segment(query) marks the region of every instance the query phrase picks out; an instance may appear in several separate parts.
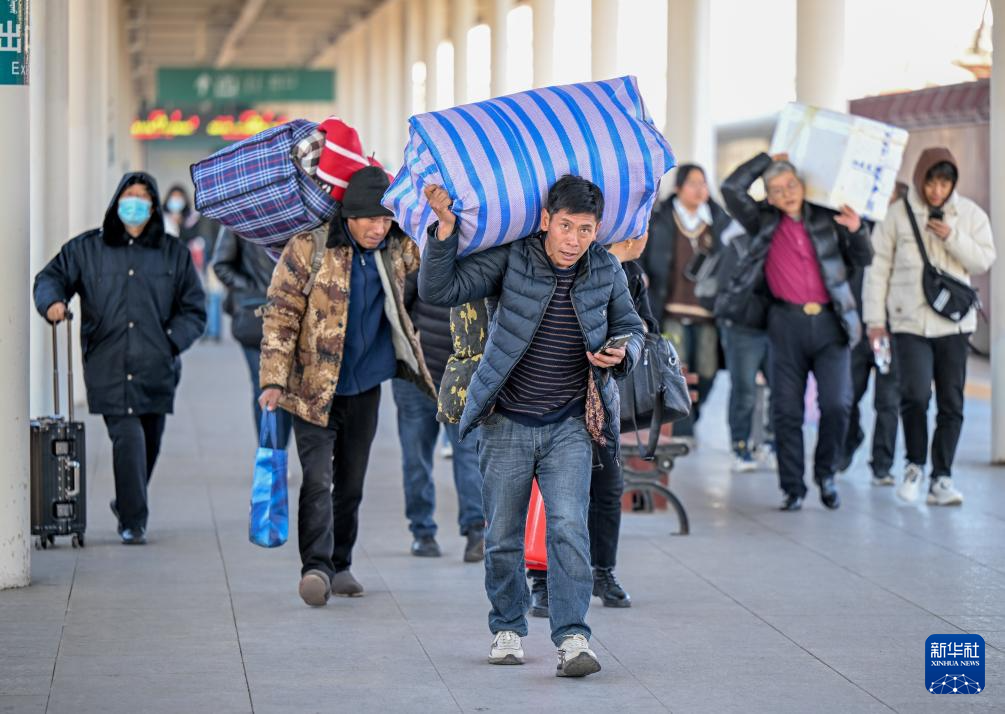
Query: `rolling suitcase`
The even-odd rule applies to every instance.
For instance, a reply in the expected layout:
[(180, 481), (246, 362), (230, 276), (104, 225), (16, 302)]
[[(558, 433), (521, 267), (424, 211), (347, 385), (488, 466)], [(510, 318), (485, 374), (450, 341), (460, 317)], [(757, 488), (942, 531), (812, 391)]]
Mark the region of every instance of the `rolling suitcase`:
[(66, 419), (58, 414), (60, 408), (57, 325), (52, 324), (53, 354), (53, 388), (56, 415), (32, 419), (30, 426), (31, 529), (37, 547), (45, 549), (54, 544), (56, 536), (71, 536), (73, 547), (83, 547), (86, 526), (85, 443), (85, 428), (83, 423), (74, 420), (73, 369), (71, 314), (66, 312), (68, 408)]

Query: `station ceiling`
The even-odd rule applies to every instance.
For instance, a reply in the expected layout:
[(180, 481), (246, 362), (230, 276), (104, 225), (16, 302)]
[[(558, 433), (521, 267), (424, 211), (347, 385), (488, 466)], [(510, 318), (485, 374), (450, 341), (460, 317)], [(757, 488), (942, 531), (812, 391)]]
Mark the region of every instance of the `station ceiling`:
[(156, 70), (160, 67), (315, 67), (323, 64), (337, 38), (380, 5), (383, 0), (125, 0), (125, 38), (134, 70), (135, 87), (139, 96), (149, 101), (153, 99)]

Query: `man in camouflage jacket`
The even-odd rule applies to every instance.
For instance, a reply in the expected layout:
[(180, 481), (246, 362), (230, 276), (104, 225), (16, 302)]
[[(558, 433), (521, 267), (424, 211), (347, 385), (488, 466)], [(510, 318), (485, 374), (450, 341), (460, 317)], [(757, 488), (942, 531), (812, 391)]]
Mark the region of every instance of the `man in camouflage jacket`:
[(358, 532), (358, 512), (371, 444), (376, 432), (381, 382), (396, 376), (413, 381), (434, 399), (434, 387), (403, 300), (405, 275), (418, 269), (419, 257), (416, 245), (395, 226), (380, 200), (389, 183), (385, 173), (375, 166), (360, 170), (350, 178), (341, 209), (331, 223), (293, 237), (283, 251), (268, 291), (268, 304), (265, 310), (260, 377), (262, 409), (283, 408), (293, 415), (298, 452), (304, 476), (299, 499), (299, 545), (302, 562), (300, 595), (308, 605), (323, 606), (331, 595), (361, 596), (363, 589), (350, 572), (351, 552)]

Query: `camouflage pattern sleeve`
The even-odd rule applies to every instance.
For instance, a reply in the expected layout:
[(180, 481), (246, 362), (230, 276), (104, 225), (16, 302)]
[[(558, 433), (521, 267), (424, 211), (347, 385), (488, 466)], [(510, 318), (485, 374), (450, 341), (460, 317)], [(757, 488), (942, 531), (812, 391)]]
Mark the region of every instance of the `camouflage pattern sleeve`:
[(420, 262), (420, 253), (417, 244), (410, 238), (406, 236), (402, 242), (402, 258), (404, 265), (406, 274), (410, 274), (419, 270)]
[(450, 309), (450, 323), (454, 353), (449, 358), (441, 383), (438, 398), (438, 420), (443, 423), (459, 424), (466, 402), (467, 389), (473, 375), (479, 364), (486, 340), (488, 323), (485, 300), (479, 300)]
[(268, 302), (264, 311), (263, 338), (261, 346), (260, 387), (274, 385), (286, 388), (308, 299), (302, 292), (309, 278), (314, 244), (310, 232), (297, 235), (288, 242), (275, 269), (267, 294)]

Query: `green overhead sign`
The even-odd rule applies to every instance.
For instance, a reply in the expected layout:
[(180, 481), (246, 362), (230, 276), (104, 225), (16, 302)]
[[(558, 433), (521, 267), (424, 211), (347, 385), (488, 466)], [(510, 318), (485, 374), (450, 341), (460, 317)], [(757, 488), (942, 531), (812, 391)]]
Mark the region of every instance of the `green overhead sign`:
[(248, 69), (160, 68), (157, 74), (157, 88), (158, 104), (190, 104), (206, 102), (250, 104), (260, 102), (304, 101), (333, 101), (335, 97), (335, 74), (333, 70), (310, 70), (294, 68)]
[(1, 0), (0, 5), (0, 85), (24, 85), (28, 83), (28, 67), (27, 12), (24, 0)]

